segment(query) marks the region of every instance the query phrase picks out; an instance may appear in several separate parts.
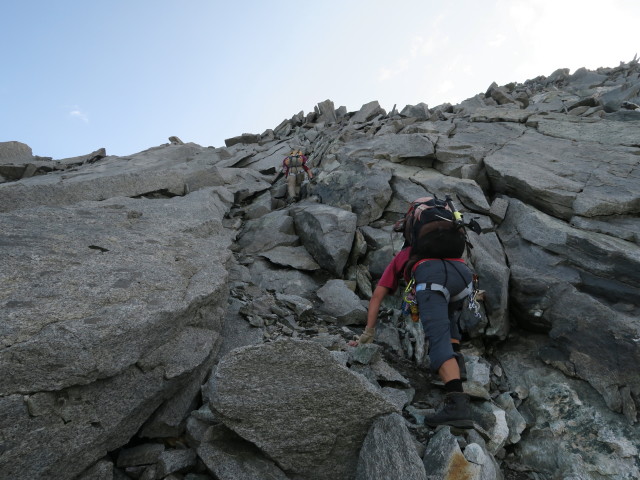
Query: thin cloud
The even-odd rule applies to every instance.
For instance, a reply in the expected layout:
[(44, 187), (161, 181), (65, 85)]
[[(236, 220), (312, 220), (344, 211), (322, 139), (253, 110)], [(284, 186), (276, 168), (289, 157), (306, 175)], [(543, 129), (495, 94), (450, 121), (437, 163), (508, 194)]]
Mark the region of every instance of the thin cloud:
[(441, 95), (443, 95), (453, 90), (455, 86), (453, 82), (450, 80), (445, 80), (438, 85), (437, 89), (437, 93)]
[[(393, 67), (381, 67), (379, 70), (379, 81), (385, 81), (391, 79), (404, 73), (412, 67), (420, 58), (431, 55), (434, 51), (436, 46), (435, 40), (433, 36), (426, 39), (420, 36), (414, 36), (411, 40), (411, 44), (408, 49), (408, 54), (398, 59)], [(446, 38), (444, 42), (448, 42), (448, 38)]]
[(89, 123), (89, 119), (87, 114), (83, 112), (78, 108), (77, 107), (75, 108), (69, 112), (69, 115), (74, 118), (80, 119), (82, 121), (86, 123)]
[(405, 58), (400, 58), (396, 63), (395, 67), (388, 68), (384, 67), (380, 68), (379, 79), (381, 81), (388, 80), (401, 74), (405, 72), (409, 67), (409, 60)]
[(500, 34), (496, 34), (495, 36), (488, 41), (488, 46), (491, 47), (498, 47), (502, 45), (507, 39), (506, 35)]

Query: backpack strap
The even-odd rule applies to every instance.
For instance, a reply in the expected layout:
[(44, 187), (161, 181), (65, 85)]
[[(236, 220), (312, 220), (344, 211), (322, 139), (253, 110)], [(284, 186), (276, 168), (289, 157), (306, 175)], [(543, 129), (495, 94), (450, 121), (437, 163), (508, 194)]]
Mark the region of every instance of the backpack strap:
[(438, 260), (450, 262), (454, 262), (465, 263), (464, 259), (460, 258), (446, 258), (442, 259), (438, 258), (426, 258), (420, 260), (416, 262), (412, 268), (412, 276), (413, 276), (418, 266), (427, 261)]
[(416, 262), (413, 266), (411, 271), (412, 277), (413, 279), (416, 269), (417, 271), (418, 266), (419, 266), (423, 263), (429, 261), (434, 260), (436, 259), (429, 258), (425, 258), (427, 259), (422, 259)]

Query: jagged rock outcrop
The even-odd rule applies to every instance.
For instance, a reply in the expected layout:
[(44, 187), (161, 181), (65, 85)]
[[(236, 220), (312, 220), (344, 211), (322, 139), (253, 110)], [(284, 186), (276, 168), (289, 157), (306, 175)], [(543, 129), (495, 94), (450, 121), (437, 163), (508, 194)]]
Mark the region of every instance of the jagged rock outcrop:
[(396, 413), (394, 413), (375, 419), (362, 445), (360, 452), (356, 476), (356, 480), (379, 480), (391, 478), (400, 478), (410, 480), (422, 480), (426, 478), (425, 468), (415, 446), (414, 441), (407, 428), (402, 417)]
[[(458, 105), (410, 105), (388, 113), (374, 100), (353, 113), (327, 99), (307, 114), (300, 112), (261, 134), (245, 133), (227, 140), (222, 148), (202, 147), (170, 136), (169, 143), (125, 157), (106, 156), (106, 149), (63, 160), (34, 156), (28, 144), (0, 142), (1, 367), (0, 396), (0, 477), (20, 479), (232, 479), (402, 478), (543, 479), (567, 478), (620, 480), (638, 477), (640, 385), (634, 367), (640, 360), (640, 241), (640, 107), (640, 66), (637, 59), (614, 68), (561, 70), (521, 83), (496, 85)], [(478, 273), (484, 294), (479, 319), (460, 318), (471, 326), (463, 343), (475, 428), (465, 431), (424, 426), (424, 417), (440, 404), (443, 394), (429, 365), (422, 327), (401, 314), (398, 295), (384, 299), (374, 345), (350, 346), (346, 343), (361, 331), (371, 290), (404, 239), (391, 228), (413, 199), (427, 195), (450, 196), (467, 218), (477, 219), (483, 234), (469, 233), (468, 263)], [(316, 176), (302, 186), (303, 200), (290, 206), (283, 203), (286, 187), (278, 174), (283, 157), (293, 148), (304, 150)]]
[(3, 407), (3, 453), (0, 464), (3, 476), (19, 478), (71, 478), (81, 472), (89, 462), (128, 441), (156, 409), (195, 379), (197, 389), (190, 400), (196, 397), (218, 348), (227, 300), (226, 271), (231, 235), (222, 225), (223, 215), (233, 198), (229, 190), (215, 187), (164, 202), (116, 197), (100, 203), (83, 202), (73, 206), (15, 210), (0, 217), (3, 232), (11, 232), (3, 243), (3, 325), (0, 391)]

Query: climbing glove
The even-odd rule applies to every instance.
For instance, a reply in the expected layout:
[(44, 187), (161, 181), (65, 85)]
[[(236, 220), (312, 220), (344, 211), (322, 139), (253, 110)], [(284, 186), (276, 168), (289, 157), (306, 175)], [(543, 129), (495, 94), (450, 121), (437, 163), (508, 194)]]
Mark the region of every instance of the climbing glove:
[(365, 327), (364, 333), (360, 336), (358, 340), (359, 344), (361, 344), (372, 343), (374, 339), (376, 329), (373, 327)]

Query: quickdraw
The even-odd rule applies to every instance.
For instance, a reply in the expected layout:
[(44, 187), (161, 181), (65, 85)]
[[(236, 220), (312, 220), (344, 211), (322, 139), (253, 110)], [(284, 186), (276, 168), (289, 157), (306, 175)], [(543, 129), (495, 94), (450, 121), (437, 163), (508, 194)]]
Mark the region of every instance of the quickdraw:
[(473, 286), (472, 290), (468, 297), (468, 308), (474, 316), (475, 318), (480, 319), (483, 317), (480, 311), (480, 306), (477, 300), (482, 300), (485, 292), (478, 289), (478, 285), (479, 279), (477, 274), (473, 274), (472, 282)]
[(402, 310), (405, 315), (410, 315), (413, 322), (419, 322), (419, 312), (416, 297), (415, 283), (415, 279), (412, 277), (404, 291), (403, 297), (403, 301)]

